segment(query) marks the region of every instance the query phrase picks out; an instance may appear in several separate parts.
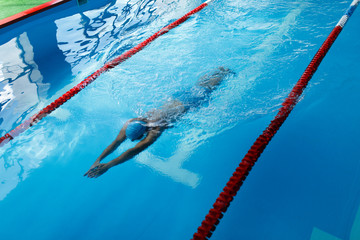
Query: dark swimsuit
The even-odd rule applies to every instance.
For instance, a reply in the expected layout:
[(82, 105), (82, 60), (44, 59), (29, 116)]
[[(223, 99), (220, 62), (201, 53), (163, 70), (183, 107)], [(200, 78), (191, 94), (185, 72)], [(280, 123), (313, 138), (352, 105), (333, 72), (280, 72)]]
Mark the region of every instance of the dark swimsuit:
[(173, 106), (165, 108), (161, 112), (160, 110), (156, 116), (152, 115), (149, 119), (150, 120), (147, 124), (148, 127), (166, 127), (171, 126), (173, 122), (180, 118), (185, 112), (192, 108), (195, 108), (199, 106), (207, 100), (208, 100), (212, 91), (208, 88), (201, 86), (197, 85), (187, 90), (177, 92), (171, 97), (172, 101), (178, 102), (181, 104), (174, 104)]
[(185, 91), (178, 92), (173, 95), (173, 99), (179, 100), (184, 106), (186, 110), (197, 107), (209, 99), (209, 97), (212, 91), (208, 88), (202, 86), (196, 85), (190, 89)]

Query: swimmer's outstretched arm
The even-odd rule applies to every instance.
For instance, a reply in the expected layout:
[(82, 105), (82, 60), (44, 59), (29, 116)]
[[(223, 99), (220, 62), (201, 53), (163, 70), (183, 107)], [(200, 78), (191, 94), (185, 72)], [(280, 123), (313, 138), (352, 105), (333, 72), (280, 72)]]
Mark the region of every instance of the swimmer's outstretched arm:
[(135, 147), (129, 149), (122, 154), (120, 156), (109, 162), (104, 164), (98, 164), (95, 168), (91, 168), (84, 176), (88, 176), (90, 178), (96, 178), (103, 174), (109, 169), (112, 167), (125, 162), (131, 159), (138, 154), (144, 150), (157, 140), (156, 139), (160, 136), (161, 132), (160, 128), (155, 128), (149, 132), (145, 139), (141, 140)]
[(126, 135), (125, 132), (127, 127), (129, 123), (135, 120), (141, 120), (141, 118), (134, 118), (127, 121), (122, 128), (119, 133), (115, 140), (108, 146), (96, 160), (90, 168), (91, 169), (83, 176), (86, 176), (90, 170), (96, 167), (100, 164), (101, 161), (119, 147), (122, 142), (126, 139)]

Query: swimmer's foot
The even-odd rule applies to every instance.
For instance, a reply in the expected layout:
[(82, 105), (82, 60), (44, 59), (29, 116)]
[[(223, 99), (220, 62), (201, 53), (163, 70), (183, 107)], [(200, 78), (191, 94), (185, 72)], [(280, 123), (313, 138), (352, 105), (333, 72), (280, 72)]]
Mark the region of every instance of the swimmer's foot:
[(222, 73), (231, 74), (236, 75), (236, 73), (230, 69), (228, 68), (226, 68), (222, 66), (220, 66), (219, 69)]

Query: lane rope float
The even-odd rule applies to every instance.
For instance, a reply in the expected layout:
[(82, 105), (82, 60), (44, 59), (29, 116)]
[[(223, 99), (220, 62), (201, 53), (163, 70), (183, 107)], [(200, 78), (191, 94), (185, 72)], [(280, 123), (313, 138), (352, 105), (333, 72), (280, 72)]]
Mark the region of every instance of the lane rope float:
[(329, 50), (358, 5), (360, 0), (354, 0), (348, 9), (322, 45), (312, 60), (299, 80), (283, 103), (282, 106), (277, 114), (270, 124), (256, 140), (237, 168), (224, 188), (201, 224), (197, 231), (193, 236), (192, 240), (204, 240), (210, 238), (230, 204), (257, 160), (268, 144), (284, 122), (297, 103), (302, 93), (323, 59)]
[(46, 116), (62, 105), (71, 98), (78, 93), (88, 85), (94, 81), (103, 73), (113, 68), (123, 62), (137, 53), (143, 49), (149, 44), (162, 35), (168, 32), (172, 29), (178, 26), (184, 22), (196, 13), (200, 11), (204, 8), (210, 3), (215, 0), (208, 0), (200, 5), (177, 20), (171, 23), (154, 34), (133, 48), (122, 54), (118, 57), (108, 62), (102, 67), (71, 89), (50, 104), (18, 126), (0, 138), (0, 146), (2, 146), (22, 133)]

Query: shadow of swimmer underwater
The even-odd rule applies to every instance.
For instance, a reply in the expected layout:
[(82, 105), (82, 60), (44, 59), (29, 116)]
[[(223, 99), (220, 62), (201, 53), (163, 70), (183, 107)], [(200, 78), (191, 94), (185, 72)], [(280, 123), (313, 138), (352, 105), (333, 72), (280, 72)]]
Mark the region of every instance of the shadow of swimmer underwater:
[[(177, 92), (170, 97), (160, 108), (152, 110), (146, 113), (144, 117), (140, 117), (129, 119), (124, 125), (115, 139), (101, 154), (90, 168), (84, 175), (90, 178), (97, 178), (113, 167), (131, 159), (147, 148), (159, 138), (163, 131), (169, 128), (187, 112), (191, 109), (194, 109), (199, 107), (206, 102), (209, 101), (211, 93), (218, 87), (225, 78), (236, 73), (227, 68), (220, 67), (212, 73), (201, 77), (193, 87), (187, 90)], [(118, 157), (106, 163), (101, 163), (101, 161), (118, 148), (127, 138), (133, 141), (140, 140), (134, 147), (130, 148), (124, 152)]]

